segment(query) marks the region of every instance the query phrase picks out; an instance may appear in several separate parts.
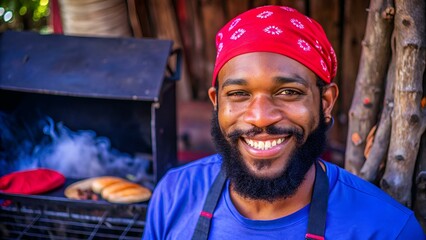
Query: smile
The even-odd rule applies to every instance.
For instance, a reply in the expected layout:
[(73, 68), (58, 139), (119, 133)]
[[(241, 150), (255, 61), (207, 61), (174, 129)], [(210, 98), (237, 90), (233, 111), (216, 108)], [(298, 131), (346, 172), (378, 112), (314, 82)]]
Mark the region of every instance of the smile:
[(244, 141), (251, 147), (258, 150), (267, 150), (272, 148), (282, 143), (287, 139), (285, 138), (280, 138), (273, 140), (262, 141), (258, 141), (246, 138), (244, 138)]

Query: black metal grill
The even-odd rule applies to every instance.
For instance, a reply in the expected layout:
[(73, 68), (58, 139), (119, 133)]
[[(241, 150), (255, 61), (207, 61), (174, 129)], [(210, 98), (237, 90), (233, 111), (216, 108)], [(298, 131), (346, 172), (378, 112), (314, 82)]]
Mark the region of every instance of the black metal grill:
[(144, 230), (147, 205), (146, 203), (134, 204), (115, 204), (109, 203), (103, 200), (96, 201), (88, 200), (73, 200), (58, 196), (63, 189), (62, 188), (45, 195), (26, 195), (6, 194), (0, 193), (0, 199), (5, 199), (0, 209), (0, 239), (92, 239), (141, 239)]
[[(172, 51), (172, 42), (167, 40), (122, 38), (106, 38), (78, 37), (59, 35), (41, 35), (30, 32), (5, 32), (0, 34), (0, 111), (14, 116), (18, 121), (31, 124), (39, 121), (41, 117), (48, 116), (55, 123), (61, 122), (73, 131), (90, 130), (111, 140), (111, 147), (133, 156), (148, 155), (153, 162), (146, 173), (155, 184), (169, 168), (177, 165), (176, 150), (176, 95), (175, 86), (180, 74), (180, 51)], [(71, 183), (68, 178), (65, 186), (53, 192), (41, 195), (23, 195), (0, 193), (0, 200), (10, 201), (9, 205), (0, 206), (0, 239), (140, 239), (144, 228), (147, 203), (129, 204), (113, 204), (105, 201), (73, 200), (65, 198), (63, 189)], [(8, 167), (20, 159), (16, 156), (10, 153), (7, 158), (1, 159), (6, 166), (4, 173), (27, 169)], [(104, 175), (104, 173), (85, 175), (69, 175), (62, 173), (67, 177), (84, 178)], [(0, 152), (18, 147), (8, 145), (0, 141)], [(136, 182), (144, 180), (142, 175)]]

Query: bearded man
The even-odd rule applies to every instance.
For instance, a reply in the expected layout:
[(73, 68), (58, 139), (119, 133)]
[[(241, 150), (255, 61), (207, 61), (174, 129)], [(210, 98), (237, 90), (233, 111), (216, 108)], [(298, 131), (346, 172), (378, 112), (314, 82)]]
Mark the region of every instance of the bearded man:
[(214, 107), (211, 132), (219, 154), (196, 161), (168, 172), (158, 184), (149, 205), (144, 239), (334, 239), (425, 239), (424, 234), (412, 211), (402, 206), (375, 186), (319, 158), (326, 144), (326, 132), (332, 124), (331, 112), (338, 95), (338, 88), (332, 81), (336, 74), (337, 62), (334, 52), (321, 26), (312, 19), (289, 7), (277, 6), (264, 6), (245, 12), (231, 20), (218, 32), (216, 40), (217, 55), (209, 97)]

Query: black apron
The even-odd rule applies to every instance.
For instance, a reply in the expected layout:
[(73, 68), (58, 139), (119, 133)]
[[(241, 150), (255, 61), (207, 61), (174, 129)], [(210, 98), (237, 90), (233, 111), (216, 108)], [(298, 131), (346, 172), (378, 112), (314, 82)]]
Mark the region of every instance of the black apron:
[[(328, 189), (329, 187), (328, 178), (319, 163), (319, 161), (315, 161), (316, 169), (313, 192), (310, 206), (307, 232), (304, 239), (311, 240), (324, 240), (327, 209), (328, 203)], [(211, 221), (213, 217), (213, 213), (219, 200), (226, 181), (226, 174), (221, 170), (214, 181), (212, 186), (209, 191), (205, 202), (197, 223), (192, 239), (195, 240), (207, 240), (209, 234)]]

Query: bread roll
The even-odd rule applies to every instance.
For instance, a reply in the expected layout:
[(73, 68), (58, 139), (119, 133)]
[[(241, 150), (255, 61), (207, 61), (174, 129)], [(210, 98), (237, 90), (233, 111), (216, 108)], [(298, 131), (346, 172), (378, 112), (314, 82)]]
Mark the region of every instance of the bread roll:
[(139, 187), (140, 185), (123, 180), (118, 182), (117, 182), (108, 186), (101, 191), (101, 194), (104, 199), (108, 199), (108, 196), (113, 193), (119, 191), (126, 190), (124, 189), (135, 187)]
[(138, 187), (133, 187), (118, 191), (112, 193), (106, 196), (106, 200), (110, 202), (117, 203), (132, 203), (146, 201), (151, 197), (151, 192), (150, 190), (146, 188), (141, 186), (136, 186)]
[(92, 191), (98, 194), (105, 188), (113, 184), (118, 182), (125, 181), (124, 179), (117, 177), (107, 176), (103, 176), (105, 177), (100, 177), (96, 178), (93, 180), (91, 188), (92, 188)]

